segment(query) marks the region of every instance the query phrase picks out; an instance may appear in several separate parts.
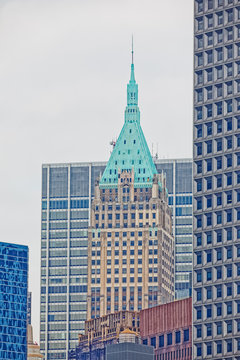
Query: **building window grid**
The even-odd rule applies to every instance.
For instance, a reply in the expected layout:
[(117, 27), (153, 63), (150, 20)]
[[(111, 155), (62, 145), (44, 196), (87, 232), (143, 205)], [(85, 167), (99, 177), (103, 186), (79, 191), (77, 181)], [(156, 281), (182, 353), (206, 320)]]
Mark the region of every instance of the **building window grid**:
[[(224, 116), (226, 116), (227, 112), (233, 112), (238, 111), (238, 106), (236, 101), (236, 108), (233, 101), (233, 103), (229, 102), (230, 103), (224, 103), (223, 108), (223, 115), (219, 114), (219, 115)], [(238, 86), (236, 83), (236, 86), (230, 82), (225, 89), (223, 94), (219, 93), (218, 95), (221, 95), (233, 97)], [(224, 41), (228, 41), (229, 42), (234, 41), (232, 40), (236, 38), (236, 31), (238, 30), (237, 27), (233, 26), (233, 32), (231, 32), (231, 29), (228, 29), (228, 35), (224, 34)], [(230, 12), (227, 13), (225, 8), (223, 9), (222, 7), (223, 13), (223, 17), (222, 24), (220, 24), (221, 27), (226, 19), (227, 19), (228, 24), (233, 21), (233, 16), (237, 16), (237, 15)], [(230, 64), (230, 70), (226, 69), (226, 75), (223, 76), (232, 76), (239, 67), (238, 63), (235, 61), (232, 68)], [(233, 125), (236, 123), (238, 127), (238, 121), (233, 121), (233, 123), (232, 128), (230, 124), (226, 129), (224, 127), (223, 132), (224, 133), (228, 131), (233, 131), (237, 128)], [(203, 355), (204, 347), (203, 347), (199, 344), (196, 348), (195, 350), (198, 356), (202, 356)], [(234, 159), (230, 160), (230, 156), (227, 160), (226, 158), (226, 163), (229, 167), (233, 166), (235, 168), (236, 164), (234, 161)], [(233, 177), (229, 176), (229, 181), (226, 180), (226, 184), (230, 186), (235, 186), (235, 181)], [(196, 122), (200, 120), (200, 124), (202, 121), (206, 121), (206, 119), (207, 111), (206, 114), (202, 113), (199, 119), (194, 121)], [(235, 46), (233, 46), (233, 54), (234, 60), (238, 55), (239, 57), (239, 53), (236, 47)], [(222, 349), (222, 343), (218, 341), (217, 346), (217, 353), (221, 353)], [(231, 296), (231, 291), (232, 286), (229, 286), (233, 283), (230, 282), (230, 284), (226, 289), (226, 294), (230, 294), (227, 296)], [(202, 246), (202, 241), (200, 237), (197, 238), (197, 244), (198, 246)], [(228, 350), (229, 351), (233, 350), (232, 349), (232, 345), (231, 341), (227, 344)], [(231, 198), (230, 194), (228, 198), (227, 196), (227, 203), (231, 204)], [(227, 166), (226, 167), (224, 163), (223, 168), (219, 169), (224, 173)], [(203, 30), (202, 26), (200, 25), (197, 30), (200, 32)], [(206, 95), (204, 95), (203, 99), (200, 100), (203, 101), (207, 100)], [(229, 145), (229, 150), (231, 154), (232, 152), (231, 145), (230, 143)], [(197, 189), (198, 191), (202, 191), (202, 187), (198, 186)], [(213, 109), (213, 116), (215, 117), (218, 115), (214, 112), (215, 110)], [(232, 240), (232, 236), (229, 232), (229, 238), (231, 242)], [(201, 172), (205, 170), (203, 168), (199, 173), (199, 174), (202, 178), (202, 176)], [(198, 155), (203, 156), (204, 159), (206, 155), (205, 153), (201, 154)], [(201, 183), (200, 182), (200, 177), (197, 183), (196, 181), (196, 185)], [(200, 5), (200, 12), (204, 10)], [(225, 145), (224, 143), (224, 147), (223, 151), (227, 150)], [(204, 41), (203, 48), (207, 47)], [(214, 92), (213, 94), (213, 98), (215, 98), (216, 94)], [(223, 60), (225, 63), (227, 60), (225, 57)], [(228, 311), (231, 312), (231, 306), (229, 305), (230, 306)], [(221, 9), (214, 9), (215, 11), (219, 11)], [(230, 6), (234, 5), (232, 3), (230, 4), (229, 2), (229, 6)], [(215, 173), (215, 168), (213, 168), (213, 173)], [(235, 146), (234, 141), (233, 139), (233, 144), (232, 146)], [(209, 353), (208, 353), (210, 356), (210, 345), (209, 348)], [(203, 24), (204, 22), (204, 16), (202, 16), (203, 20)], [(215, 193), (215, 188), (210, 191), (214, 191)], [(214, 56), (213, 60), (215, 63), (215, 58)], [(201, 88), (199, 88), (199, 92), (201, 92)], [(219, 225), (223, 228), (223, 224)], [(233, 286), (237, 286), (236, 282)], [(238, 34), (240, 34), (240, 30), (239, 29)], [(227, 52), (226, 51), (225, 56), (227, 56)], [(213, 135), (215, 139), (215, 132)], [(229, 221), (231, 217), (229, 214)], [(234, 264), (236, 264), (235, 260), (234, 258)], [(216, 7), (217, 3), (214, 2)], [(215, 37), (214, 42), (217, 40)], [(225, 184), (225, 180), (223, 179), (224, 184)], [(209, 9), (210, 12), (213, 9)], [(224, 79), (220, 79), (221, 82)], [(234, 229), (234, 232), (238, 230)], [(223, 205), (222, 204), (218, 204), (221, 206)], [(201, 25), (201, 19), (200, 21), (199, 19), (200, 23)], [(229, 55), (231, 56), (231, 51)], [(203, 65), (203, 67), (205, 63), (204, 61)], [(224, 207), (226, 205), (224, 204), (223, 204)], [(204, 2), (203, 2), (202, 6), (203, 6)], [(229, 255), (230, 257), (230, 253), (229, 251)], [(240, 276), (240, 272), (239, 270), (239, 274)], [(240, 287), (239, 285), (239, 289), (240, 291)], [(240, 326), (239, 324), (239, 328), (240, 330)], [(202, 134), (199, 135), (202, 136)], [(222, 238), (219, 239), (222, 240)], [(224, 5), (223, 3), (222, 6)], [(239, 10), (238, 13), (239, 15)], [(236, 178), (237, 180), (237, 175)]]

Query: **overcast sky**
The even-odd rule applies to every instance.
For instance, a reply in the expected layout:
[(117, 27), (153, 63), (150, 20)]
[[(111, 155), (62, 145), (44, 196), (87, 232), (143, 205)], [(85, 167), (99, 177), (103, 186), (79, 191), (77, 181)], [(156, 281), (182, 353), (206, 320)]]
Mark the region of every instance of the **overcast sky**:
[(142, 127), (151, 150), (154, 143), (154, 153), (158, 147), (159, 158), (192, 157), (192, 48), (193, 0), (187, 0), (0, 0), (0, 149), (1, 163), (0, 170), (1, 182), (0, 191), (1, 241), (26, 244), (30, 251), (30, 281), (29, 288), (33, 293), (33, 315), (34, 337), (38, 340), (39, 332), (40, 227), (41, 191), (41, 163), (97, 161), (108, 160), (110, 148), (109, 142), (117, 137), (123, 124), (126, 101), (126, 86), (130, 76), (131, 50), (131, 37), (133, 32), (134, 40), (135, 77), (139, 85), (139, 103)]

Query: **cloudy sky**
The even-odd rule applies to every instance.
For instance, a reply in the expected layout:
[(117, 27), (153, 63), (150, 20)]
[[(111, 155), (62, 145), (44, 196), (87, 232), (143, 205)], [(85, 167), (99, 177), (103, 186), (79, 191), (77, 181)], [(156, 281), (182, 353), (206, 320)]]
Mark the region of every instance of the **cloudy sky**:
[(135, 76), (139, 86), (139, 104), (141, 112), (141, 123), (150, 148), (158, 151), (159, 158), (191, 157), (192, 151), (192, 50), (193, 0), (0, 0), (0, 149), (1, 163), (0, 170), (1, 182), (0, 191), (1, 241), (26, 244), (30, 250), (30, 289), (33, 293), (33, 321), (35, 339), (39, 339), (40, 217), (41, 178), (41, 167), (42, 163), (97, 161), (108, 159), (110, 148), (109, 142), (117, 137), (123, 123), (126, 100), (126, 87), (130, 74), (131, 50), (131, 36), (134, 35)]

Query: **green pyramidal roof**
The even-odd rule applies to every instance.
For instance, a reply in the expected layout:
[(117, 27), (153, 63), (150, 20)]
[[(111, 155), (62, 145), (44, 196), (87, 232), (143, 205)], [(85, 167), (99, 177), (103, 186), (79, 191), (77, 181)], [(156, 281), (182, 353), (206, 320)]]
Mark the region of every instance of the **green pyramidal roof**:
[(138, 86), (135, 80), (134, 71), (134, 65), (132, 60), (131, 69), (131, 75), (130, 80), (127, 86), (127, 106), (125, 112), (125, 121), (122, 129), (114, 147), (109, 160), (99, 183), (100, 188), (116, 187), (118, 183), (118, 173), (126, 170), (130, 171), (134, 168), (134, 187), (147, 187), (152, 185), (153, 177), (157, 172), (155, 165), (153, 161), (144, 135), (140, 123), (140, 113), (138, 105)]

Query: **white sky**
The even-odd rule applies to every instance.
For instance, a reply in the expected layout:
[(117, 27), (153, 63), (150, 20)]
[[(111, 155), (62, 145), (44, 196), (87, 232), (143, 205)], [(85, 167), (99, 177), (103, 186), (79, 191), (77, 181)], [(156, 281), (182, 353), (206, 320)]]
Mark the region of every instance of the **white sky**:
[(155, 152), (158, 146), (159, 158), (192, 157), (192, 50), (193, 0), (0, 0), (0, 176), (1, 182), (0, 191), (1, 241), (26, 244), (30, 250), (30, 281), (29, 288), (33, 293), (32, 320), (34, 328), (34, 337), (38, 340), (39, 332), (40, 227), (41, 191), (41, 163), (96, 161), (107, 160), (109, 156), (110, 140), (117, 137), (123, 124), (126, 101), (126, 86), (130, 76), (131, 50), (131, 36), (134, 35), (135, 65), (135, 74), (139, 87), (139, 102), (142, 126), (151, 151), (153, 143)]

